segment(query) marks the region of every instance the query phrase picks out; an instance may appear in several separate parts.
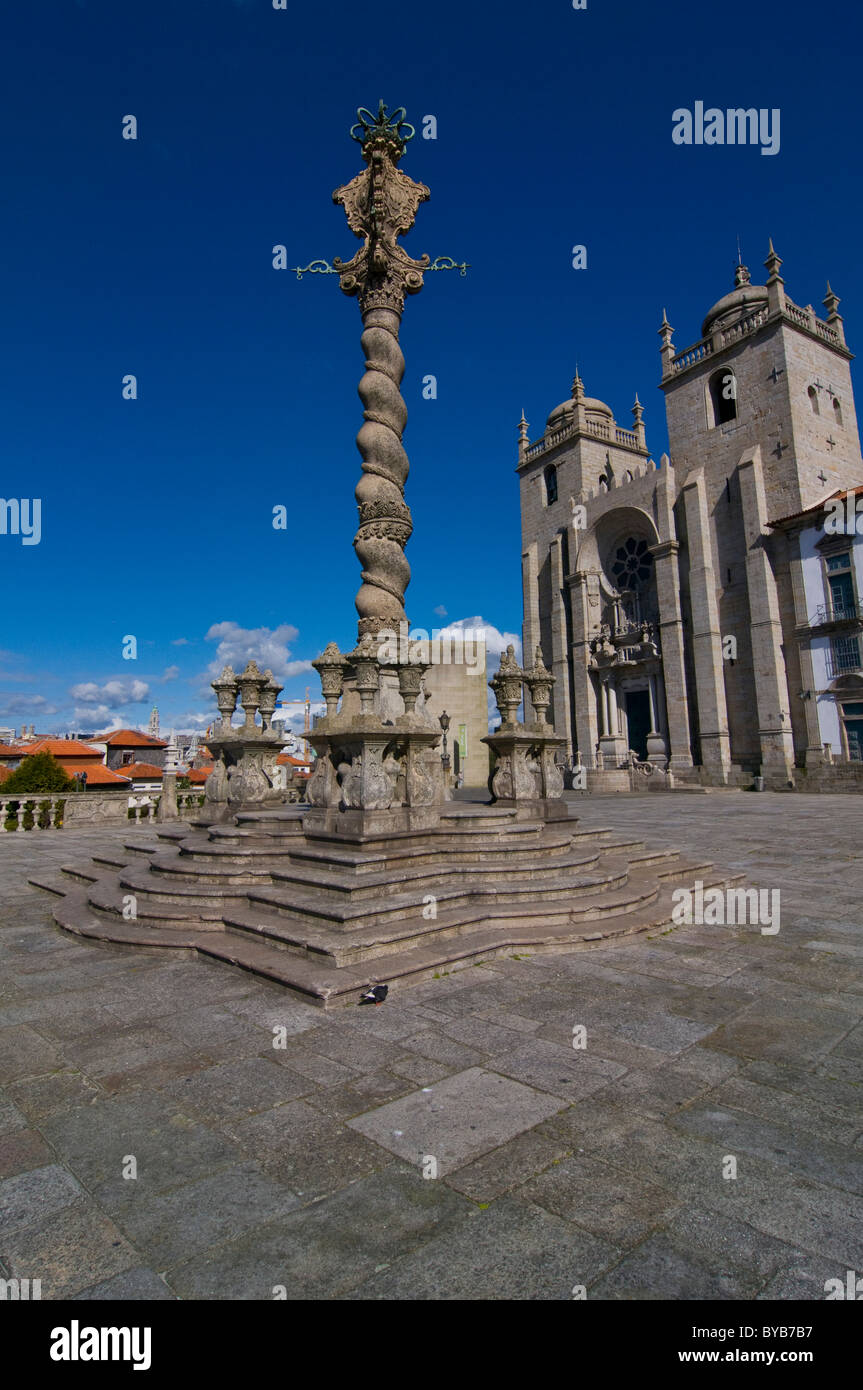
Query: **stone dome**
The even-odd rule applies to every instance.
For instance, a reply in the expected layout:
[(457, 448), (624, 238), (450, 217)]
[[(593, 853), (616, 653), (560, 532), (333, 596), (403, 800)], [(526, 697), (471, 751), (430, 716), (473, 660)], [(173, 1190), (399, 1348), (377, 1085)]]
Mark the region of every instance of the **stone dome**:
[[(546, 432), (552, 432), (566, 428), (572, 423), (573, 407), (574, 403), (571, 398), (558, 405), (551, 413), (546, 421)], [(613, 421), (613, 413), (609, 406), (597, 398), (584, 397), (582, 403), (588, 415), (600, 418), (609, 421)]]
[(766, 287), (749, 283), (747, 271), (745, 280), (738, 273), (738, 282), (734, 290), (724, 296), (711, 308), (702, 325), (702, 337), (707, 337), (718, 326), (724, 328), (744, 317), (758, 307), (766, 307), (768, 300), (768, 291)]

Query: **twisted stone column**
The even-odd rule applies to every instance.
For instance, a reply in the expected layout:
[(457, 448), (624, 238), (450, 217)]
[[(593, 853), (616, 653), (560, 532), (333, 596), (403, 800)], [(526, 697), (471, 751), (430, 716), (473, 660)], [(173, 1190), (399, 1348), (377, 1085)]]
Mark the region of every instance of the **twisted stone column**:
[(367, 367), (358, 389), (364, 408), (364, 422), (356, 438), (364, 471), (355, 491), (360, 523), (353, 544), (362, 568), (362, 583), (355, 600), (359, 621), (359, 635), (389, 627), (398, 632), (400, 623), (406, 621), (404, 594), (410, 580), (410, 566), (403, 551), (412, 531), (411, 513), (404, 499), (404, 488), (409, 470), (408, 458), (401, 442), (408, 411), (399, 389), (404, 370), (404, 358), (399, 345), (400, 316), (394, 309), (370, 308), (363, 315), (364, 329), (361, 340)]
[(396, 167), (414, 130), (404, 120), (403, 108), (389, 115), (382, 102), (376, 118), (362, 108), (352, 135), (361, 145), (366, 169), (334, 193), (334, 201), (344, 207), (350, 228), (364, 243), (349, 263), (333, 258), (343, 292), (358, 297), (363, 320), (362, 344), (366, 370), (358, 388), (364, 409), (364, 423), (356, 437), (364, 473), (355, 491), (360, 523), (353, 543), (362, 568), (362, 584), (356, 597), (360, 637), (405, 623), (404, 596), (411, 572), (403, 551), (413, 528), (403, 493), (410, 466), (401, 440), (408, 413), (400, 389), (405, 363), (399, 344), (400, 321), (406, 295), (419, 292), (430, 258), (410, 259), (397, 240), (413, 226), (418, 205), (429, 198), (429, 189), (415, 182)]

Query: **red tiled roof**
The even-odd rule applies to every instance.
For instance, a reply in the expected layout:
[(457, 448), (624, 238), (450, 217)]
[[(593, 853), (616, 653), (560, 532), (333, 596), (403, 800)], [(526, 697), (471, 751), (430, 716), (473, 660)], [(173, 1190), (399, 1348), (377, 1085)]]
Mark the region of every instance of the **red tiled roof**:
[(185, 775), (191, 783), (201, 783), (205, 782), (212, 772), (212, 767), (207, 767), (203, 768), (191, 768)]
[(135, 730), (125, 729), (111, 731), (104, 735), (99, 736), (95, 741), (105, 743), (110, 747), (148, 747), (167, 748), (167, 743), (159, 739), (154, 739)]
[(12, 775), (12, 769), (6, 767), (0, 764), (0, 784), (1, 784)]
[(78, 772), (86, 772), (88, 786), (99, 785), (130, 785), (129, 779), (116, 773), (101, 764), (89, 765), (82, 767), (76, 762), (65, 763), (60, 759), (60, 764), (69, 775), (74, 777)]
[(282, 753), (277, 756), (276, 763), (287, 767), (291, 769), (292, 773), (300, 777), (305, 778), (311, 776), (311, 763), (305, 760), (286, 753)]
[(164, 769), (155, 765), (142, 762), (136, 762), (131, 764), (123, 764), (122, 769), (122, 774), (127, 777), (135, 779), (162, 779), (164, 775)]
[(22, 751), (29, 755), (39, 753), (48, 753), (59, 759), (68, 758), (79, 758), (86, 757), (97, 762), (101, 763), (102, 755), (98, 749), (77, 740), (55, 739), (45, 738), (24, 746)]
[(30, 745), (0, 744), (0, 760), (10, 760), (13, 758), (18, 758), (30, 751)]

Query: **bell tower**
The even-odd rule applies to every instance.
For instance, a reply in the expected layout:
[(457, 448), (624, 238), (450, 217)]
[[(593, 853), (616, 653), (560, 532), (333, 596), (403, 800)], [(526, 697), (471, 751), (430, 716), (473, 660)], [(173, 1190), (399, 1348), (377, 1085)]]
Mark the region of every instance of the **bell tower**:
[(685, 541), (688, 561), (681, 574), (684, 608), (690, 631), (690, 675), (696, 687), (702, 762), (724, 768), (730, 763), (759, 763), (775, 785), (791, 780), (794, 770), (790, 689), (797, 674), (786, 666), (786, 653), (793, 652), (793, 598), (788, 557), (769, 523), (800, 511), (837, 490), (863, 481), (848, 351), (836, 296), (828, 284), (825, 319), (818, 318), (812, 306), (798, 307), (786, 294), (780, 259), (770, 241), (765, 284), (755, 286), (745, 265), (736, 266), (734, 287), (706, 315), (698, 341), (677, 352), (666, 315), (660, 327), (662, 370), (671, 456), (683, 489), (675, 509), (677, 535)]

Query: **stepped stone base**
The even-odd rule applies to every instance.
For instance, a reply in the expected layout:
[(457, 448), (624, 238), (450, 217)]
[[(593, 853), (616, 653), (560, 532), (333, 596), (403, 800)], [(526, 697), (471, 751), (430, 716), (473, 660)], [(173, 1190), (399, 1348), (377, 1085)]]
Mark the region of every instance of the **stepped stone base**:
[(709, 863), (684, 863), (674, 851), (648, 851), (641, 842), (615, 838), (608, 829), (581, 830), (562, 801), (526, 805), (446, 803), (429, 826), (385, 812), (352, 812), (333, 820), (333, 813), (304, 806), (236, 811), (227, 823), (160, 826), (152, 839), (131, 841), (121, 855), (96, 857), (89, 865), (66, 866), (57, 875), (37, 875), (29, 881), (61, 897), (53, 916), (62, 929), (95, 940), (143, 948), (194, 951), (278, 981), (299, 998), (326, 1007), (355, 1002), (369, 984), (386, 983), (393, 989), (515, 950), (573, 950), (670, 924), (673, 885), (700, 879), (706, 888), (740, 881), (715, 872)]

